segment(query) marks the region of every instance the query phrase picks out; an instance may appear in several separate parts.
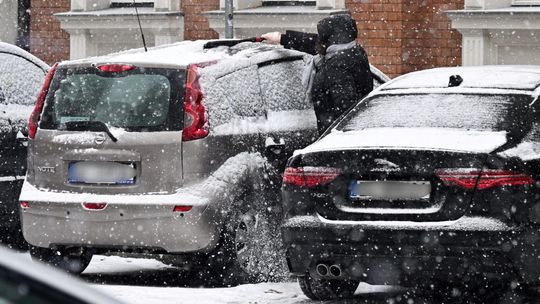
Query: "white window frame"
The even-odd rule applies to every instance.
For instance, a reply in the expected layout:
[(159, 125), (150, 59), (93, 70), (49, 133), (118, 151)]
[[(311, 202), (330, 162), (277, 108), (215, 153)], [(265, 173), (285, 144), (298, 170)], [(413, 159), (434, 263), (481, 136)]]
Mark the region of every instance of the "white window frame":
[[(111, 0), (111, 3), (122, 3), (133, 4), (133, 0)], [(151, 3), (156, 2), (153, 0), (136, 0), (136, 3)]]
[[(316, 4), (317, 9), (318, 8), (345, 9), (345, 0), (313, 0)], [(262, 6), (264, 0), (233, 0), (233, 7), (238, 10), (254, 8)], [(280, 2), (282, 1), (287, 2), (298, 1), (307, 2), (300, 0), (274, 0), (276, 2)], [(225, 4), (225, 0), (220, 0), (220, 8), (224, 10)], [(270, 1), (272, 0), (267, 0)]]
[(512, 3), (514, 5), (536, 5), (540, 6), (540, 0), (513, 0)]

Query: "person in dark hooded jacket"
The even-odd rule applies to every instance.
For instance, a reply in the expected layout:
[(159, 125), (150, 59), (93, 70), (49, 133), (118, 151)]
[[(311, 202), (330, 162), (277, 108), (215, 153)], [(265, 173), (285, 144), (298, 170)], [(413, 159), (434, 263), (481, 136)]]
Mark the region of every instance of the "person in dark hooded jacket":
[(358, 33), (355, 20), (349, 14), (338, 14), (322, 19), (317, 25), (318, 34), (307, 33), (294, 31), (286, 31), (285, 35), (275, 32), (261, 36), (270, 42), (279, 43), (286, 48), (294, 49), (315, 55), (306, 66), (303, 77), (303, 83), (306, 90), (306, 94), (314, 106), (319, 134), (323, 133), (336, 119), (374, 89), (367, 52), (355, 41)]

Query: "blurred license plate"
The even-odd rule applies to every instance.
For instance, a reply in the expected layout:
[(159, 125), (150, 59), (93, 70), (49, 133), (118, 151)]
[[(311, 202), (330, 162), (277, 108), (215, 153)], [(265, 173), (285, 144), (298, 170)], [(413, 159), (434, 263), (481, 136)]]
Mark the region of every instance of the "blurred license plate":
[(68, 183), (89, 184), (115, 184), (130, 185), (135, 183), (136, 172), (135, 165), (115, 162), (101, 162), (86, 161), (82, 162), (74, 162), (69, 165), (68, 174)]
[(431, 184), (427, 181), (360, 181), (356, 180), (351, 182), (350, 187), (350, 197), (354, 199), (365, 200), (429, 200), (431, 189)]

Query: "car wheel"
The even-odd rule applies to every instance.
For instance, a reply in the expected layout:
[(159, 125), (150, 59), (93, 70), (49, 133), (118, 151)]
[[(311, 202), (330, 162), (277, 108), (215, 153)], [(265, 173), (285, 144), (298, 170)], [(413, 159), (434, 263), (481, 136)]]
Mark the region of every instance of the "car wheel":
[(352, 297), (359, 285), (359, 281), (347, 280), (334, 280), (316, 279), (307, 274), (303, 276), (298, 277), (298, 281), (301, 289), (308, 298), (319, 301), (348, 298)]
[(240, 208), (236, 208), (229, 217), (230, 219), (224, 226), (218, 246), (207, 262), (211, 276), (220, 280), (220, 285), (234, 285), (244, 283), (253, 283), (265, 281), (277, 281), (283, 279), (287, 273), (279, 227), (279, 217), (267, 211), (269, 208), (257, 208), (251, 205)]
[(80, 248), (76, 250), (65, 251), (56, 249), (52, 249), (32, 246), (30, 250), (31, 255), (34, 260), (37, 260), (54, 266), (73, 274), (80, 274), (87, 268), (92, 258), (92, 254), (87, 250)]

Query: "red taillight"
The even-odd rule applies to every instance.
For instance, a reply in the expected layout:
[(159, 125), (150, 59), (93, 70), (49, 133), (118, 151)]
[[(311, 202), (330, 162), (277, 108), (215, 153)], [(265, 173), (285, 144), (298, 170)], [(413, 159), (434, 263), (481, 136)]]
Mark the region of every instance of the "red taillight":
[(195, 65), (188, 66), (185, 96), (185, 113), (184, 118), (183, 141), (188, 141), (206, 137), (209, 133), (208, 116), (206, 107), (203, 101), (204, 96), (199, 81), (200, 77), (198, 71), (199, 67)]
[(193, 207), (194, 206), (179, 205), (174, 207), (173, 212), (180, 212), (182, 213), (190, 211)]
[(47, 95), (53, 78), (58, 65), (56, 62), (51, 68), (46, 76), (43, 86), (39, 94), (34, 108), (29, 119), (29, 133), (28, 137), (31, 139), (34, 139), (37, 132), (38, 126), (41, 116), (45, 101)]
[(479, 174), (481, 175), (478, 181), (478, 189), (483, 190), (497, 187), (508, 186), (529, 185), (535, 183), (535, 180), (531, 177), (525, 174), (506, 170), (492, 169), (484, 169), (481, 173), (476, 169), (468, 168), (462, 168), (458, 169), (442, 169), (436, 170), (435, 174), (443, 181), (445, 185), (452, 186), (459, 186), (468, 189), (474, 189), (476, 185)]
[(337, 178), (341, 174), (341, 170), (336, 168), (320, 167), (299, 167), (295, 168), (289, 167), (285, 169), (283, 180), (283, 184), (288, 185), (295, 185), (293, 186), (312, 188), (321, 185), (325, 185), (331, 182)]
[(20, 205), (22, 209), (29, 209), (30, 207), (30, 203), (27, 201), (20, 201)]
[(107, 203), (83, 203), (83, 208), (87, 210), (102, 210), (106, 208), (107, 207)]
[(103, 65), (96, 66), (100, 71), (105, 72), (118, 73), (128, 71), (135, 69), (135, 66), (131, 65), (123, 64), (107, 64)]

